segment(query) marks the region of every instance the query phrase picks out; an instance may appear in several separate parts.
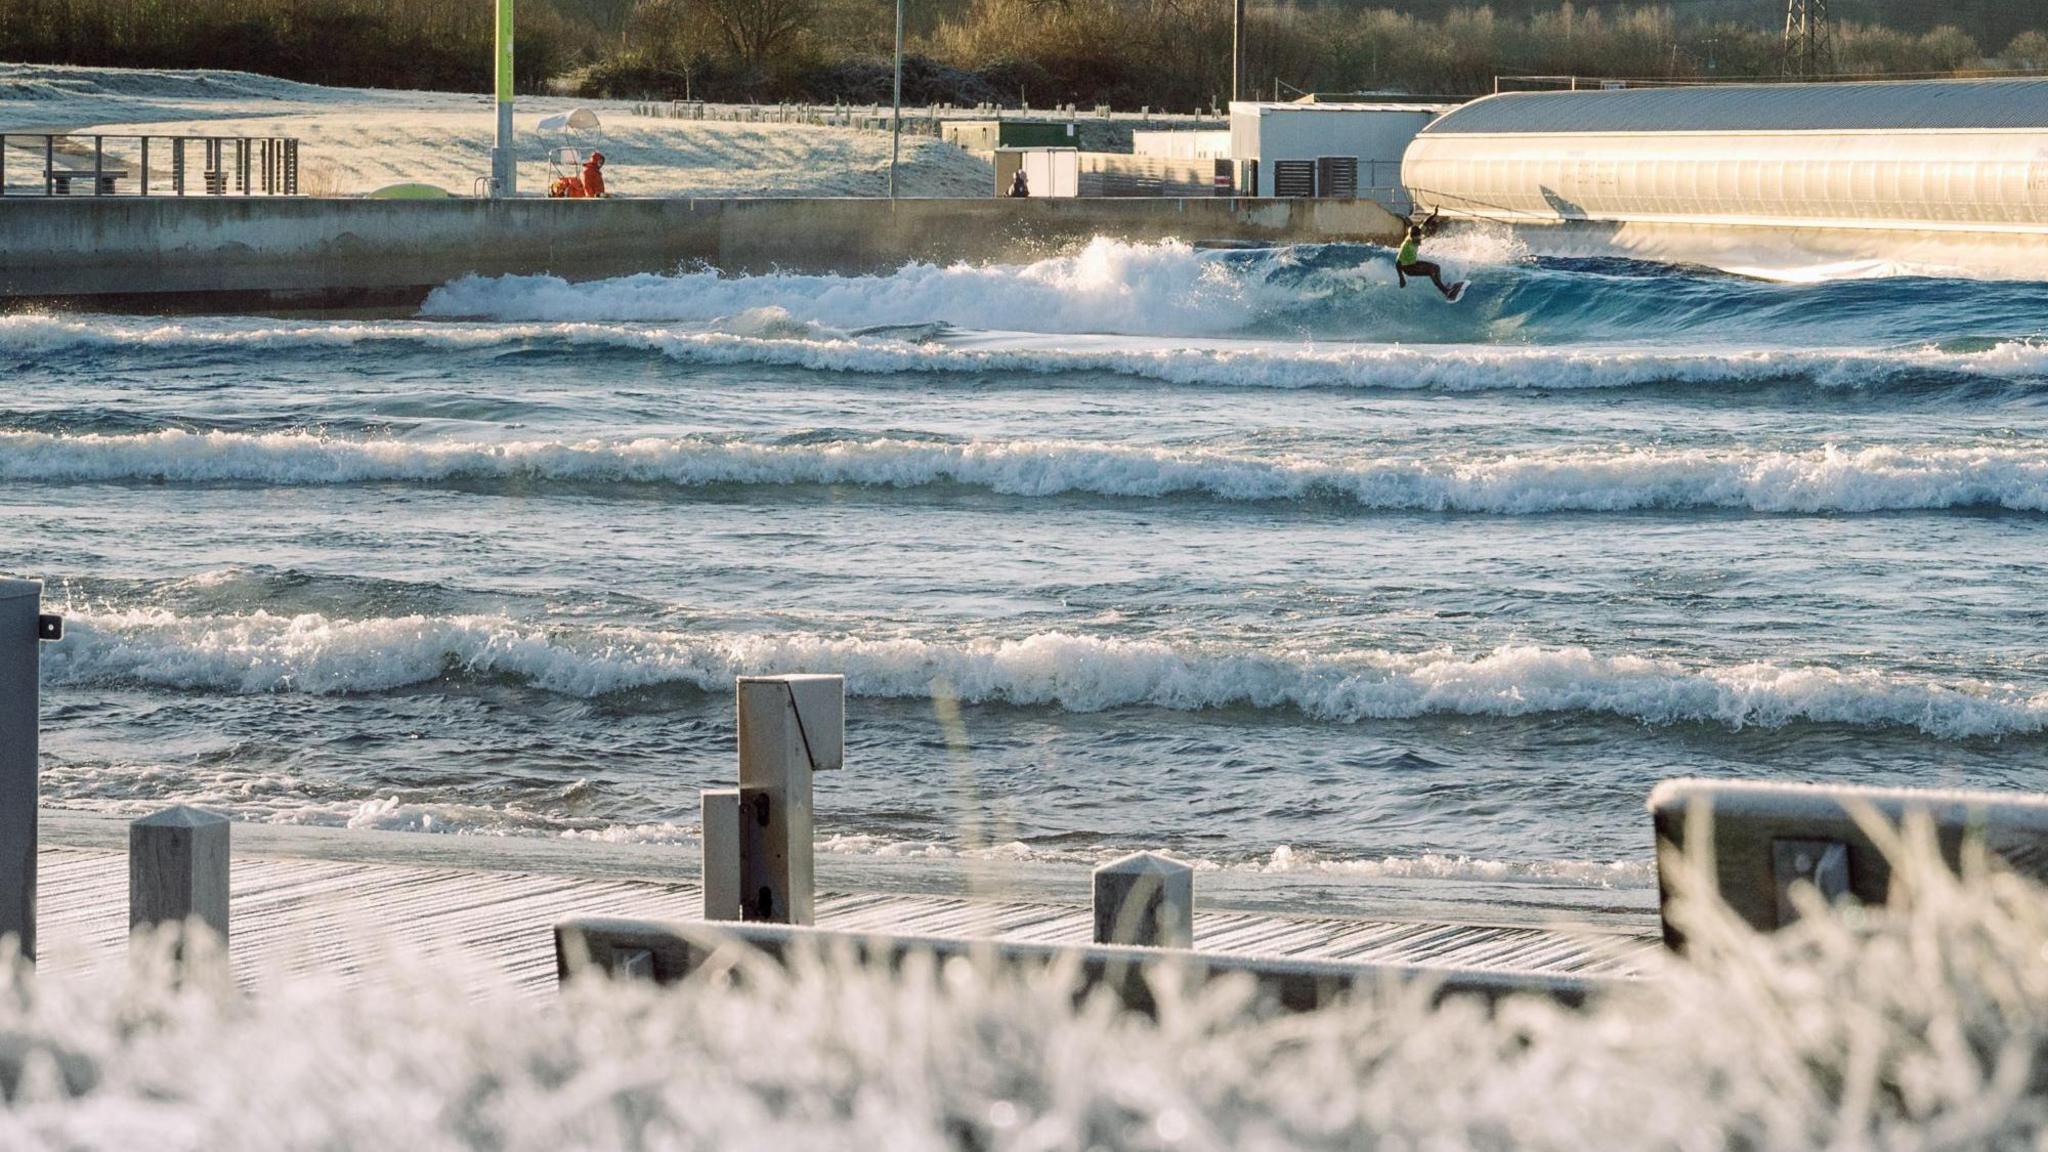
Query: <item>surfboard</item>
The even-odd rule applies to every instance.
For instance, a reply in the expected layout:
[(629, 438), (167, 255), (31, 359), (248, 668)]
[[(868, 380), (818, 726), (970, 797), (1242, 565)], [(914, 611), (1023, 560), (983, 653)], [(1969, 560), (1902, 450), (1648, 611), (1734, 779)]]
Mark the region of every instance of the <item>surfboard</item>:
[(1446, 299), (1450, 303), (1459, 303), (1470, 283), (1469, 279), (1457, 282), (1452, 285)]

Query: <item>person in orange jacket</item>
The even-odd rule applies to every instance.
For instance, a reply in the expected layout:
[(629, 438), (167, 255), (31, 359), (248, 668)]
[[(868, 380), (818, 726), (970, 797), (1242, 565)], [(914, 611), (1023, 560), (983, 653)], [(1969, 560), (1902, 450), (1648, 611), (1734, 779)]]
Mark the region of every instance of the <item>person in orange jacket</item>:
[(582, 174), (583, 196), (593, 198), (603, 198), (606, 194), (602, 170), (605, 163), (605, 158), (603, 152), (592, 152), (583, 169)]

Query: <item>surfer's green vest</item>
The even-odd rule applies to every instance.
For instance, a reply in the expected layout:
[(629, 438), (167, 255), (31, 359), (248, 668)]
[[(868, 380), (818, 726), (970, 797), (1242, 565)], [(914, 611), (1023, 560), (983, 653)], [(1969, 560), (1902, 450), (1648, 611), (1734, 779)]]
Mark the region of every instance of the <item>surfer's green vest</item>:
[(1404, 242), (1397, 253), (1397, 265), (1407, 265), (1416, 262), (1418, 258), (1418, 242), (1411, 234)]

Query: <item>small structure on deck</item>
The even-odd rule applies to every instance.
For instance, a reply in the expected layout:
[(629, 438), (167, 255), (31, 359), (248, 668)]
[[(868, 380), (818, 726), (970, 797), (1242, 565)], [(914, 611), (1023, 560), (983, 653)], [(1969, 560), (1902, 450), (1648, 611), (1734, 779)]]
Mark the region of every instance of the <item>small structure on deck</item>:
[(1008, 119), (981, 121), (945, 121), (940, 128), (943, 141), (973, 152), (992, 152), (1008, 148), (1053, 148), (1078, 146), (1077, 126), (1070, 121)]
[(1406, 212), (1409, 199), (1400, 179), (1403, 153), (1418, 133), (1456, 105), (1433, 103), (1277, 103), (1241, 101), (1230, 104), (1230, 158), (1236, 166), (1236, 184), (1240, 195), (1292, 197), (1369, 197), (1386, 203), (1397, 213)]
[(1132, 151), (1134, 156), (1176, 160), (1200, 160), (1229, 159), (1231, 155), (1231, 132), (1227, 129), (1196, 129), (1192, 130), (1142, 130), (1132, 132)]
[(994, 151), (995, 187), (997, 196), (1010, 196), (1017, 173), (1023, 173), (1030, 198), (1072, 198), (1082, 194), (1080, 182), (1081, 153), (1073, 147), (1050, 147), (1016, 148), (1004, 147)]

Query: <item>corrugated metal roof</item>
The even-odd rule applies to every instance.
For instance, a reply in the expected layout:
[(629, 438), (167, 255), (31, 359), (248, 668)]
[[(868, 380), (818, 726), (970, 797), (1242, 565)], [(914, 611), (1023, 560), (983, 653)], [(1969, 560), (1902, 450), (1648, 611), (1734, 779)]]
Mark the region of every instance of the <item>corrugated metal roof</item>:
[(1262, 114), (1284, 112), (1316, 113), (1375, 112), (1437, 113), (1451, 110), (1460, 106), (1453, 104), (1423, 103), (1359, 103), (1234, 101), (1229, 104), (1230, 113), (1255, 113)]
[(2048, 128), (2048, 78), (1937, 81), (1705, 86), (1587, 91), (1506, 93), (1477, 100), (1432, 122), (1424, 134), (1650, 132), (1805, 131)]

